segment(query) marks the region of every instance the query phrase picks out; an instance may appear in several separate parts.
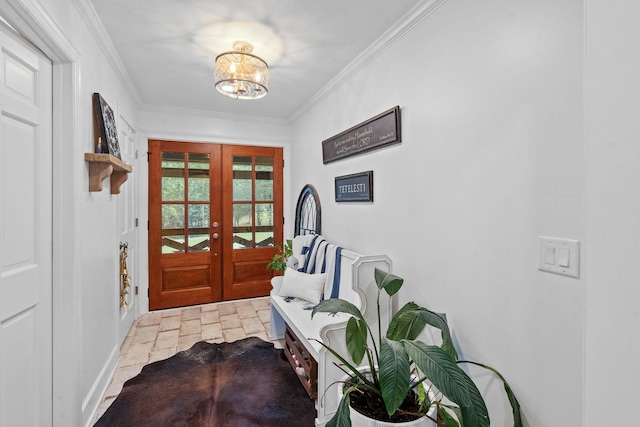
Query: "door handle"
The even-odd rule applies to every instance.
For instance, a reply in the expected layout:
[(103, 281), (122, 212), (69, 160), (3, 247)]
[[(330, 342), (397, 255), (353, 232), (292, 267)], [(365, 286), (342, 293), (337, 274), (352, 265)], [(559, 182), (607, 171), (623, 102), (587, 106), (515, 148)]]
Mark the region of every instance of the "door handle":
[(213, 233), (212, 237), (214, 240), (218, 240), (219, 238), (219, 234), (217, 233)]
[(212, 225), (212, 227), (217, 228), (219, 225), (219, 223), (217, 222), (213, 222)]

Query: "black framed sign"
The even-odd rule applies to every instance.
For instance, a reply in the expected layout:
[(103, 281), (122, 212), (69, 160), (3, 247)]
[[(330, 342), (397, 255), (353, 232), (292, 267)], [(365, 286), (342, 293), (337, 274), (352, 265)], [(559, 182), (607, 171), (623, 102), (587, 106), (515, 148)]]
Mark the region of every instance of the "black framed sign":
[(322, 142), (323, 158), (324, 164), (392, 144), (401, 142), (400, 106), (396, 106), (372, 118)]
[(359, 173), (337, 177), (335, 179), (335, 198), (336, 202), (373, 202), (373, 170)]
[(105, 145), (108, 150), (108, 153), (119, 159), (121, 159), (120, 149), (118, 141), (118, 134), (116, 128), (116, 124), (114, 112), (111, 108), (98, 92), (93, 94), (94, 107), (98, 126), (102, 143), (101, 145)]

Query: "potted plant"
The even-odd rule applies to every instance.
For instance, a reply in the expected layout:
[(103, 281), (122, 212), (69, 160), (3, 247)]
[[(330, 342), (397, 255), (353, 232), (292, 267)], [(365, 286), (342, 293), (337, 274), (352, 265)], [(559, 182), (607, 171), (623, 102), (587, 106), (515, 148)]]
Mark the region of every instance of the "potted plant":
[(271, 269), (277, 272), (281, 273), (285, 271), (287, 266), (287, 260), (291, 257), (293, 253), (292, 248), (292, 239), (287, 239), (283, 245), (281, 244), (276, 245), (276, 254), (274, 254), (272, 261), (267, 264), (266, 268)]
[[(320, 343), (340, 361), (339, 367), (348, 375), (342, 386), (343, 394), (335, 414), (326, 426), (351, 426), (353, 411), (367, 412), (367, 407), (374, 407), (377, 400), (383, 408), (382, 414), (371, 414), (367, 418), (383, 420), (382, 426), (400, 416), (412, 415), (416, 418), (439, 427), (488, 427), (490, 423), (486, 405), (477, 387), (460, 365), (470, 363), (492, 371), (502, 381), (513, 411), (514, 427), (521, 427), (520, 406), (513, 392), (501, 374), (493, 368), (480, 363), (460, 360), (454, 347), (445, 315), (433, 312), (412, 302), (405, 304), (392, 318), (383, 337), (380, 316), (380, 297), (383, 290), (391, 297), (398, 292), (404, 282), (402, 278), (376, 268), (374, 273), (377, 286), (377, 340), (373, 331), (358, 308), (350, 302), (339, 299), (322, 300), (312, 311), (312, 316), (319, 312), (350, 314), (345, 331), (347, 355), (342, 355), (320, 341)], [(431, 325), (441, 332), (442, 341), (441, 345), (430, 345), (416, 339), (426, 325)], [(410, 410), (405, 407), (407, 401), (412, 401), (416, 404)], [(360, 366), (365, 357), (367, 362), (364, 366)]]

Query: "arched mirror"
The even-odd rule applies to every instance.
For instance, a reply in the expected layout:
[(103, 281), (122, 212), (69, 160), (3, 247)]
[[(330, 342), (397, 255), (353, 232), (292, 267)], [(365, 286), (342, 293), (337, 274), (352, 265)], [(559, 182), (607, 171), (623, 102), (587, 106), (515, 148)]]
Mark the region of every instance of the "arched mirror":
[(321, 209), (319, 197), (315, 189), (312, 185), (308, 184), (303, 187), (297, 202), (294, 235), (317, 234), (321, 234)]

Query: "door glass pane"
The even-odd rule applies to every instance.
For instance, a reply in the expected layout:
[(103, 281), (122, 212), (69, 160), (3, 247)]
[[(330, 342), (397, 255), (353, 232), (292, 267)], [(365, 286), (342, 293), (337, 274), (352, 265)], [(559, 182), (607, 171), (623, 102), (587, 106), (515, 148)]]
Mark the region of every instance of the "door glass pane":
[(269, 203), (270, 204), (256, 204), (256, 225), (261, 228), (265, 226), (273, 227), (273, 204)]
[(188, 211), (188, 222), (189, 226), (188, 243), (189, 251), (193, 252), (210, 251), (209, 216), (209, 205), (203, 204), (189, 204)]
[(185, 241), (184, 212), (184, 205), (165, 204), (162, 207), (162, 253), (176, 253), (185, 251), (184, 246)]
[(256, 160), (255, 174), (256, 178), (256, 192), (255, 199), (262, 201), (273, 200), (273, 158), (269, 157), (257, 157)]
[(253, 233), (252, 226), (253, 222), (252, 213), (252, 204), (233, 204), (233, 245), (234, 249), (251, 248), (253, 247)]
[(188, 156), (188, 167), (189, 171), (188, 186), (188, 201), (209, 201), (209, 154), (190, 153)]
[(255, 204), (256, 232), (256, 247), (262, 247), (273, 246), (274, 242), (273, 213), (273, 204)]
[(162, 152), (162, 201), (179, 201), (184, 200), (185, 183), (184, 182), (184, 169), (185, 165), (184, 158), (184, 153), (166, 152)]
[(248, 201), (252, 200), (252, 157), (248, 156), (233, 156), (233, 201)]

